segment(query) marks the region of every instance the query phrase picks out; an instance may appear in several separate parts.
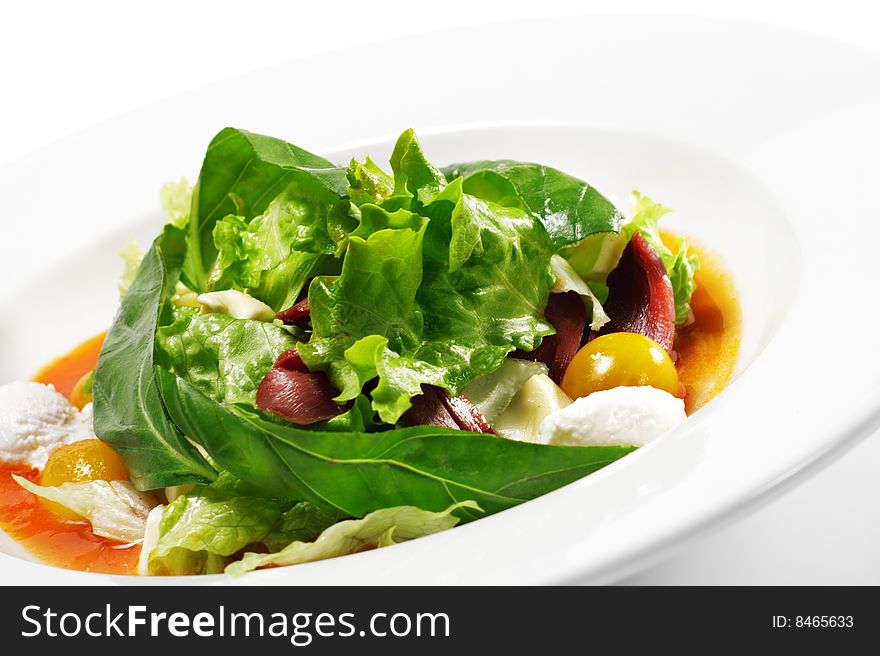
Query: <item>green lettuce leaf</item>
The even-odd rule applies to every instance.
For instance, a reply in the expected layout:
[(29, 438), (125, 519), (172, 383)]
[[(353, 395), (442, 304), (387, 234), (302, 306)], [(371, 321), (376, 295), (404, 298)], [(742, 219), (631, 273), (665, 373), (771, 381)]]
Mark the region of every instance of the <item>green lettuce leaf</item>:
[(536, 349), (542, 337), (554, 331), (542, 315), (552, 283), (549, 241), (541, 225), (522, 211), (499, 206), (463, 194), (459, 180), (444, 188), (424, 210), (430, 220), (402, 209), (392, 213), (375, 206), (363, 205), (361, 225), (352, 234), (340, 277), (316, 277), (309, 289), (313, 334), (310, 342), (296, 347), (310, 369), (326, 371), (339, 391), (338, 402), (356, 397), (366, 382), (378, 376), (379, 380), (371, 395), (374, 408), (385, 423), (395, 423), (424, 384), (441, 386), (455, 394), (472, 379), (500, 367), (507, 353), (517, 348)]
[(326, 255), (301, 249), (307, 247), (336, 249), (336, 244), (325, 242), (326, 233), (309, 236), (310, 228), (308, 224), (316, 215), (309, 211), (297, 212), (301, 207), (295, 202), (276, 199), (264, 215), (260, 215), (248, 223), (240, 216), (230, 215), (217, 222), (214, 231), (214, 241), (218, 254), (209, 285), (212, 290), (233, 289), (243, 290), (267, 304), (277, 312), (294, 304), (306, 283), (328, 259)]
[[(377, 400), (396, 395), (408, 397), (420, 393), (420, 380), (410, 373), (417, 361), (404, 362), (400, 357), (414, 352), (421, 344), (423, 318), (414, 298), (422, 279), (421, 245), (426, 221), (417, 231), (406, 228), (378, 230), (366, 240), (352, 235), (340, 277), (316, 277), (309, 289), (313, 335), (309, 343), (297, 345), (301, 357), (312, 370), (325, 369), (340, 393), (337, 400), (344, 401), (357, 397), (365, 383), (382, 370), (381, 387), (373, 392), (374, 406), (386, 422), (393, 423), (406, 407), (398, 411)], [(435, 368), (431, 371), (434, 381), (444, 373)]]
[(325, 431), (345, 433), (354, 433), (373, 432), (379, 430), (384, 430), (389, 427), (377, 419), (369, 398), (362, 394), (355, 398), (350, 409), (341, 414), (324, 421), (313, 424), (311, 428), (318, 431)]
[(690, 299), (696, 287), (695, 274), (699, 269), (699, 258), (695, 255), (688, 255), (688, 240), (682, 240), (677, 253), (673, 253), (662, 241), (659, 229), (659, 220), (671, 210), (634, 191), (633, 196), (635, 202), (632, 220), (623, 227), (622, 232), (627, 242), (637, 230), (656, 251), (664, 263), (673, 288), (675, 303), (676, 324), (686, 323), (690, 313)]
[(210, 482), (217, 473), (169, 419), (159, 395), (154, 372), (154, 344), (161, 312), (169, 312), (184, 256), (185, 247), (184, 232), (168, 224), (145, 256), (129, 289), (122, 300), (120, 308), (100, 352), (93, 384), (95, 434), (113, 447), (124, 460), (132, 481), (139, 491), (192, 483)]
[(427, 203), (446, 186), (447, 181), (442, 172), (428, 161), (413, 130), (409, 128), (399, 136), (390, 158), (390, 162), (394, 175), (394, 196), (409, 195), (421, 203)]
[(395, 183), (393, 178), (386, 173), (368, 156), (362, 164), (352, 158), (347, 174), (347, 178), (350, 185), (349, 193), (351, 201), (358, 206), (368, 203), (379, 205), (394, 194)]
[(335, 167), (328, 161), (281, 140), (227, 127), (215, 136), (208, 148), (193, 195), (188, 232), (188, 250), (183, 269), (184, 282), (194, 291), (207, 291), (210, 276), (218, 254), (214, 239), (214, 228), (218, 221), (230, 215), (239, 216), (247, 223), (267, 210), (272, 202), (279, 197), (297, 206), (292, 213), (299, 221), (305, 214), (312, 229), (311, 248), (301, 250), (317, 253), (334, 252), (344, 240), (348, 230), (354, 227), (355, 221), (349, 214), (347, 169)]
[(13, 478), (19, 485), (37, 496), (61, 505), (91, 522), (93, 534), (128, 543), (136, 542), (143, 539), (147, 516), (155, 503), (150, 497), (136, 491), (128, 481), (109, 481), (97, 480), (81, 482), (68, 482), (55, 487), (38, 485), (20, 476), (13, 474)]
[(261, 544), (271, 551), (276, 551), (297, 540), (313, 540), (326, 528), (341, 519), (340, 515), (305, 502), (294, 502), (255, 496), (244, 496), (236, 483), (230, 484), (228, 475), (224, 475), (214, 484), (196, 486), (192, 491), (178, 497), (164, 509), (160, 522), (158, 540), (148, 557), (147, 572), (152, 575), (179, 575), (220, 573), (233, 555), (249, 546)]
[(380, 509), (361, 518), (339, 522), (326, 529), (314, 541), (308, 542), (300, 540), (291, 543), (276, 553), (263, 554), (250, 552), (245, 554), (242, 559), (232, 563), (225, 569), (228, 574), (238, 576), (262, 567), (293, 565), (346, 555), (372, 548), (383, 547), (432, 534), (454, 527), (461, 520), (452, 513), (461, 508), (479, 511), (479, 506), (470, 500), (452, 505), (442, 512), (432, 512), (409, 506)]
[(295, 341), (283, 327), (266, 322), (234, 318), (224, 314), (195, 314), (190, 311), (180, 310), (176, 322), (159, 328), (156, 334), (156, 363), (184, 378), (209, 397), (220, 402), (254, 404), (257, 389), (280, 354), (294, 346)]

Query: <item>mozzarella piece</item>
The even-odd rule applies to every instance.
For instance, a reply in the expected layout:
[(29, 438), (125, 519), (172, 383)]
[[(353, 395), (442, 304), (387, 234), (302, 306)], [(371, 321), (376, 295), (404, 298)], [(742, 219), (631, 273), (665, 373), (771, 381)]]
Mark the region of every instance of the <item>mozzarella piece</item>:
[(545, 418), (571, 404), (571, 399), (545, 374), (537, 374), (532, 376), (525, 382), (498, 419), (491, 425), (499, 436), (520, 441), (533, 442), (537, 441), (539, 428)]
[(648, 386), (630, 387), (623, 386), (593, 393), (576, 400), (570, 405), (551, 414), (542, 422), (539, 432), (539, 441), (544, 444), (582, 446), (642, 446), (662, 435), (686, 419), (684, 402), (665, 391)]
[(91, 404), (86, 405), (81, 412), (52, 386), (33, 382), (15, 382), (0, 386), (0, 460), (12, 463), (25, 463), (33, 467), (43, 468), (52, 450), (62, 445), (94, 437)]
[(255, 298), (243, 292), (232, 289), (200, 294), (196, 299), (206, 313), (219, 313), (228, 315), (234, 318), (256, 320), (270, 322), (275, 318), (275, 313), (269, 306)]

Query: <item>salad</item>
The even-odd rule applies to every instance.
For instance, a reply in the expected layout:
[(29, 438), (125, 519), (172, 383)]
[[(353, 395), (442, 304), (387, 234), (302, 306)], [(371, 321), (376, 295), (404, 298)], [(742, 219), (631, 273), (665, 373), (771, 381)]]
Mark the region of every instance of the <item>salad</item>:
[[(35, 380), (0, 386), (0, 526), (48, 561), (80, 569), (149, 575), (242, 574), (258, 568), (292, 565), (392, 545), (500, 512), (591, 474), (670, 430), (725, 385), (738, 344), (734, 293), (687, 241), (661, 232), (659, 221), (669, 210), (636, 192), (626, 215), (588, 183), (546, 165), (508, 160), (471, 162), (439, 168), (429, 161), (411, 129), (399, 136), (386, 171), (370, 158), (340, 166), (279, 139), (226, 127), (210, 142), (195, 186), (181, 180), (161, 190), (168, 221), (145, 253), (133, 241), (125, 248), (120, 308), (109, 330), (40, 372)], [(77, 539), (77, 558), (53, 558)]]

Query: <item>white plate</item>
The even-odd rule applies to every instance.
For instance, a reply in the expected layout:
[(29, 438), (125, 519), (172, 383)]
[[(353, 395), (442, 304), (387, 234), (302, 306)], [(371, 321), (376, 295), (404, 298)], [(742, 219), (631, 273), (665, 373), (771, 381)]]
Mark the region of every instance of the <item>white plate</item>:
[[(221, 126), (233, 125), (282, 137), (340, 161), (354, 153), (387, 152), (390, 137), (409, 125), (418, 128), (429, 156), (440, 163), (484, 157), (535, 159), (581, 175), (620, 201), (635, 187), (677, 210), (669, 223), (722, 254), (735, 275), (744, 311), (744, 340), (737, 378), (718, 398), (667, 437), (595, 474), (532, 502), (452, 531), (384, 550), (247, 576), (240, 583), (539, 583), (611, 581), (645, 564), (704, 527), (732, 515), (822, 457), (855, 441), (880, 421), (880, 347), (874, 334), (880, 319), (876, 298), (880, 197), (874, 190), (879, 177), (880, 60), (868, 53), (831, 41), (757, 25), (697, 19), (582, 17), (472, 28), (389, 42), (277, 66), (167, 100), (64, 140), (0, 170), (0, 195), (4, 200), (0, 304), (0, 383), (29, 376), (40, 364), (108, 325), (116, 306), (117, 251), (131, 233), (147, 241), (159, 226), (157, 190), (165, 179), (195, 175), (206, 144)], [(148, 583), (152, 581), (63, 571), (0, 552), (0, 579), (7, 583)], [(205, 577), (197, 582), (217, 583), (225, 577)]]

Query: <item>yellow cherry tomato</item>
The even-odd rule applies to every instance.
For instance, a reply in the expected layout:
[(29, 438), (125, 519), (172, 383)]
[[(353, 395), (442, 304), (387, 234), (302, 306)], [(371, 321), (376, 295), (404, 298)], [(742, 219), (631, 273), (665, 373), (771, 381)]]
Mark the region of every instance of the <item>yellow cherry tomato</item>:
[[(110, 481), (128, 479), (128, 472), (119, 455), (109, 446), (98, 439), (87, 439), (58, 447), (52, 452), (41, 475), (40, 484), (44, 486), (58, 486), (68, 482), (80, 482), (98, 480)], [(47, 500), (42, 500), (45, 506), (60, 516), (70, 519), (80, 519), (79, 515), (60, 505)]]
[(563, 377), (561, 388), (572, 398), (584, 397), (594, 392), (621, 386), (651, 386), (668, 392), (678, 397), (683, 397), (683, 390), (675, 367), (667, 352), (653, 340), (637, 333), (617, 332), (598, 337), (581, 348), (572, 360)]

